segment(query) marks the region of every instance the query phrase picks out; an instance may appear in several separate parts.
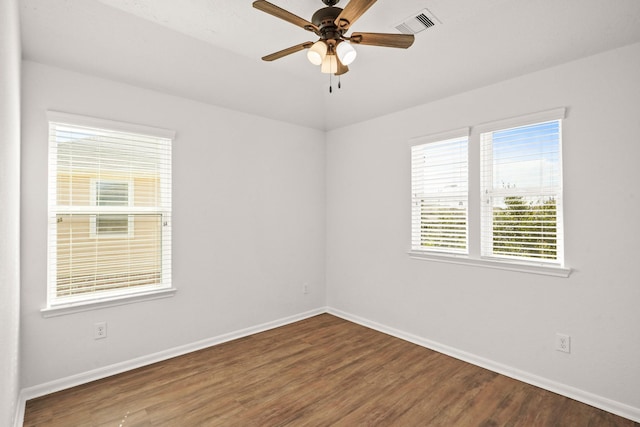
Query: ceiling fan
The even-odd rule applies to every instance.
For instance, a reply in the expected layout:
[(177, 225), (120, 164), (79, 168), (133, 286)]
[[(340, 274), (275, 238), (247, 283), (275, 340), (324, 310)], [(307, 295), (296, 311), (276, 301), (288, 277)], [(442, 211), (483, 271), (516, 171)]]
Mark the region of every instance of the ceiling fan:
[(350, 37), (345, 35), (355, 21), (361, 17), (377, 0), (350, 0), (344, 9), (334, 6), (341, 0), (321, 0), (327, 7), (321, 8), (314, 13), (310, 22), (273, 4), (263, 0), (253, 1), (253, 7), (298, 26), (317, 35), (320, 39), (315, 42), (308, 41), (262, 57), (263, 61), (272, 61), (303, 50), (308, 48), (307, 57), (312, 64), (321, 66), (321, 72), (339, 76), (349, 71), (348, 65), (352, 63), (357, 54), (352, 44), (356, 44), (400, 48), (408, 48), (414, 43), (414, 34), (361, 33), (352, 33)]

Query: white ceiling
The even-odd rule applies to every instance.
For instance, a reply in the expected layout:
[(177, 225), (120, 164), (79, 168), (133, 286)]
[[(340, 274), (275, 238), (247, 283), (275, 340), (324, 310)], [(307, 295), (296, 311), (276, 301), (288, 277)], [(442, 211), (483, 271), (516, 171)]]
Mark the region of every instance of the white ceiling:
[[(427, 7), (442, 24), (417, 34), (415, 44), (407, 50), (357, 45), (358, 57), (341, 81), (342, 89), (338, 90), (334, 76), (334, 93), (328, 94), (329, 78), (308, 62), (303, 51), (273, 62), (260, 61), (260, 57), (306, 41), (315, 41), (315, 35), (253, 8), (250, 0), (20, 0), (24, 59), (51, 64), (185, 97), (220, 106), (324, 130), (340, 127), (597, 53), (640, 41), (640, 0), (380, 0), (351, 27), (354, 32), (397, 32), (393, 26)], [(270, 0), (275, 4), (309, 21), (314, 11), (324, 6), (320, 0)], [(349, 0), (342, 0), (337, 6), (344, 7)]]

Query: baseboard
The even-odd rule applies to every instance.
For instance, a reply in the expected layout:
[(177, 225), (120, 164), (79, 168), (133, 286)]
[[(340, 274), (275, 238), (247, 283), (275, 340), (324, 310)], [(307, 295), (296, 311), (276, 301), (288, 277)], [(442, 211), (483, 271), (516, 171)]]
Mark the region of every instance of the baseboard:
[(155, 363), (213, 346), (279, 327), (325, 313), (327, 309), (323, 307), (251, 327), (166, 350), (145, 356), (103, 367), (97, 369), (23, 389), (20, 395), (19, 409), (16, 418), (16, 426), (22, 426), (26, 401), (35, 398), (104, 378)]
[(640, 409), (582, 390), (542, 377), (469, 353), (408, 333), (378, 323), (343, 311), (328, 307), (327, 313), (395, 337), (438, 352), (489, 370), (538, 387), (606, 411), (631, 420), (635, 422), (640, 422)]
[(20, 392), (17, 403), (16, 412), (14, 418), (14, 427), (22, 427), (24, 423), (25, 408), (26, 402), (25, 392)]

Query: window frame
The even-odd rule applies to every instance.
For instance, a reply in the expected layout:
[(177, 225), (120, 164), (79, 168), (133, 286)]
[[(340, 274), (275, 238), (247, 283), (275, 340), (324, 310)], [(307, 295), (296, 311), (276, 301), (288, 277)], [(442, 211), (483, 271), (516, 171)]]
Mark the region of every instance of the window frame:
[[(174, 131), (165, 129), (54, 111), (47, 111), (49, 157), (48, 212), (49, 219), (48, 236), (48, 269), (46, 306), (40, 310), (44, 317), (51, 317), (108, 307), (174, 296), (176, 291), (171, 279), (171, 177), (172, 173), (171, 162), (171, 153), (175, 135)], [(168, 211), (163, 210), (161, 234), (162, 247), (168, 250), (168, 258), (163, 261), (161, 269), (161, 281), (158, 285), (127, 288), (123, 287), (98, 293), (60, 298), (54, 297), (57, 287), (57, 228), (57, 215), (65, 212), (58, 207), (57, 194), (57, 148), (53, 148), (53, 142), (50, 132), (53, 123), (79, 127), (102, 129), (108, 132), (121, 132), (168, 140), (168, 162), (167, 175), (162, 178), (168, 186), (161, 186), (162, 197), (168, 204)], [(95, 235), (95, 214), (89, 216), (94, 219), (88, 234), (91, 239), (130, 237), (133, 233), (131, 216), (129, 216), (129, 231), (126, 236), (122, 234), (112, 235)], [(89, 202), (91, 206), (96, 206), (95, 183), (98, 179), (90, 179)], [(121, 180), (128, 183), (128, 208), (133, 205), (133, 182)]]
[[(411, 245), (408, 254), (411, 259), (415, 259), (474, 266), (561, 277), (569, 277), (572, 268), (565, 266), (564, 247), (558, 258), (558, 262), (541, 262), (508, 258), (482, 256), (482, 221), (481, 166), (482, 162), (480, 138), (483, 133), (497, 131), (551, 121), (560, 120), (560, 129), (562, 133), (563, 122), (566, 117), (566, 108), (562, 107), (536, 113), (473, 125), (469, 127), (468, 153), (468, 169), (469, 173), (468, 196), (468, 230), (469, 252), (465, 254), (419, 250)], [(429, 141), (438, 141), (449, 135), (455, 135), (458, 130), (417, 137), (409, 140), (409, 147)], [(564, 229), (563, 224), (563, 205), (559, 206), (557, 219), (559, 236), (563, 240)], [(560, 147), (560, 187), (562, 190), (562, 141)], [(412, 217), (411, 222), (412, 231), (414, 226)], [(413, 174), (413, 170), (410, 166), (410, 173)]]

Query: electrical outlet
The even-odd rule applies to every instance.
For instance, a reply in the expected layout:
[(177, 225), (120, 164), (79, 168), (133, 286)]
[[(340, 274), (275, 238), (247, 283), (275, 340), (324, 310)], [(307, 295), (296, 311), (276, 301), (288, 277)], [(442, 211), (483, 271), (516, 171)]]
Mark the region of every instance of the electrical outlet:
[(569, 353), (571, 352), (571, 337), (568, 335), (557, 333), (556, 336), (556, 350), (559, 351)]
[(98, 323), (94, 323), (94, 339), (102, 339), (107, 337), (107, 323), (105, 322), (96, 322)]

